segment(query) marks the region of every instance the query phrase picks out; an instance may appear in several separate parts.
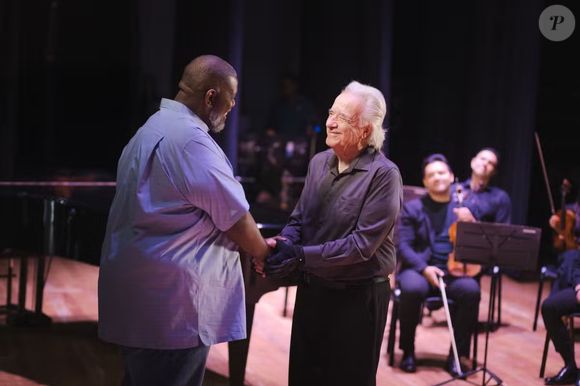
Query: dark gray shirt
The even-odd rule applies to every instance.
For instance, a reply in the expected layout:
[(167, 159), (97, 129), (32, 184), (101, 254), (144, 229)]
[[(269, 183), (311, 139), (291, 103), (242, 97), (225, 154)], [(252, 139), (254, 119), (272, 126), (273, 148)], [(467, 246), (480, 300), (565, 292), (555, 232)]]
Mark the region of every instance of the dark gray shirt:
[(322, 278), (340, 281), (357, 280), (385, 276), (393, 272), (396, 260), (395, 247), (393, 241), (393, 229), (402, 204), (402, 181), (398, 167), (381, 153), (368, 148), (362, 152), (360, 156), (353, 161), (348, 169), (339, 174), (337, 166), (339, 162), (332, 149), (316, 154), (310, 163), (305, 185), (298, 203), (281, 235), (289, 239), (292, 243), (304, 246), (306, 271)]

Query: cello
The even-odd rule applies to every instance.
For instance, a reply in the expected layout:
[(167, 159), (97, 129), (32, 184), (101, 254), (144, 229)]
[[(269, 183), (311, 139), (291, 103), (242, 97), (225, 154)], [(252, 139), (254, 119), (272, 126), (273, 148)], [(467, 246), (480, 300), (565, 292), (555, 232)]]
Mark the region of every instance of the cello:
[[(474, 277), (480, 273), (482, 268), (480, 264), (465, 263), (456, 261), (454, 256), (457, 232), (457, 221), (450, 225), (448, 232), (450, 240), (453, 246), (453, 250), (448, 257), (447, 266), (449, 274), (456, 277), (461, 277), (465, 276)], [(456, 195), (459, 208), (463, 206), (463, 190), (461, 184), (456, 181)]]

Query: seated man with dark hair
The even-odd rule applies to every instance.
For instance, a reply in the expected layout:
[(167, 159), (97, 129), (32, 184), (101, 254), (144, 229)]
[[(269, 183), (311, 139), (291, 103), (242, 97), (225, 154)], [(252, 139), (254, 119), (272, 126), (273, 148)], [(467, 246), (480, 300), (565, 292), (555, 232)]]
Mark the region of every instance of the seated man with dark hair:
[[(443, 277), (446, 284), (448, 298), (455, 302), (451, 314), (459, 355), (467, 357), (470, 351), (470, 338), (477, 324), (480, 295), (480, 287), (477, 280), (468, 276), (456, 277), (449, 275), (447, 266), (449, 254), (454, 250), (449, 234), (449, 228), (455, 221), (475, 221), (474, 210), (461, 206), (457, 198), (452, 197), (451, 188), (454, 177), (447, 160), (442, 154), (433, 154), (425, 158), (423, 165), (423, 183), (428, 192), (424, 196), (407, 202), (402, 209), (399, 228), (399, 250), (398, 255), (402, 262), (401, 273), (396, 277), (401, 291), (400, 304), (400, 347), (403, 351), (403, 357), (399, 367), (406, 372), (416, 372), (415, 349), (414, 345), (416, 328), (420, 318), (421, 308), (423, 302), (429, 294), (438, 294), (438, 277)], [(449, 355), (445, 369), (454, 376), (459, 375), (460, 371), (453, 360), (453, 356)]]

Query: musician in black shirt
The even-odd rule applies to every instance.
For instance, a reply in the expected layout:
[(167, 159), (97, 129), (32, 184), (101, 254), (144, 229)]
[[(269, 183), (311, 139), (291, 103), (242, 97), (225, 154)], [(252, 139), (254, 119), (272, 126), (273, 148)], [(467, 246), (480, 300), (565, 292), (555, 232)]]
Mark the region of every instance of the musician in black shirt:
[[(441, 153), (427, 156), (423, 163), (423, 181), (428, 193), (422, 197), (410, 201), (405, 204), (401, 213), (399, 229), (399, 247), (398, 256), (402, 263), (401, 271), (397, 276), (398, 285), (401, 291), (400, 304), (400, 348), (404, 351), (400, 367), (404, 372), (416, 372), (415, 346), (415, 331), (419, 321), (422, 303), (427, 296), (439, 294), (438, 285), (438, 277), (443, 277), (446, 284), (448, 298), (454, 300), (454, 306), (451, 310), (451, 318), (454, 326), (459, 356), (468, 356), (470, 349), (470, 337), (476, 327), (480, 297), (480, 287), (478, 281), (469, 276), (455, 277), (448, 274), (447, 262), (453, 246), (449, 236), (449, 228), (455, 221), (475, 221), (476, 209), (458, 205), (458, 200), (453, 198), (451, 187), (454, 177), (446, 158)], [(450, 354), (445, 367), (453, 376), (460, 374)]]

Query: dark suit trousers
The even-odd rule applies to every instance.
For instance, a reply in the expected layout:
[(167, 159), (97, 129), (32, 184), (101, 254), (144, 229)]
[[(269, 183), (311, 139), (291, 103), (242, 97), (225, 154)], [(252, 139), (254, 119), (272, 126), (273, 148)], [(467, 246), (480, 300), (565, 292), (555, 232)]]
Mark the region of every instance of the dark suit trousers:
[[(470, 353), (470, 345), (471, 337), (477, 325), (480, 297), (480, 286), (474, 278), (468, 277), (457, 278), (447, 275), (445, 276), (447, 298), (453, 300), (454, 305), (450, 309), (457, 347), (459, 355), (468, 357)], [(414, 352), (416, 328), (419, 322), (422, 310), (422, 304), (427, 297), (440, 295), (439, 289), (432, 287), (422, 275), (413, 269), (407, 269), (400, 272), (397, 278), (398, 285), (401, 290), (399, 310), (400, 310), (400, 334), (399, 347), (406, 353)]]
[(387, 316), (390, 291), (388, 280), (380, 283), (372, 283), (350, 288), (330, 288), (314, 283), (298, 285), (293, 318), (290, 353), (289, 386), (354, 386), (376, 386), (376, 374)]
[(542, 305), (542, 314), (545, 326), (550, 338), (552, 341), (556, 350), (562, 357), (566, 364), (575, 364), (572, 346), (573, 343), (566, 327), (562, 320), (562, 316), (575, 312), (580, 312), (580, 306), (576, 301), (575, 293), (573, 288), (566, 288), (561, 290), (554, 288), (549, 297), (545, 299)]

